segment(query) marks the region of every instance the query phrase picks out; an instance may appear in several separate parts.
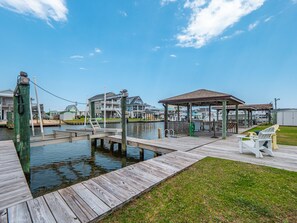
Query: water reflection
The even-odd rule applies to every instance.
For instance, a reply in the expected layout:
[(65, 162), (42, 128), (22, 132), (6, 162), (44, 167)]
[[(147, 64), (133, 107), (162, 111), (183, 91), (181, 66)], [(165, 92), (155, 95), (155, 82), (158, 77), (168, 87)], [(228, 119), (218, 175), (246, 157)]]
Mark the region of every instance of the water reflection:
[[(34, 197), (53, 191), (96, 176), (121, 168), (124, 162), (129, 165), (140, 161), (139, 149), (128, 146), (127, 151), (127, 157), (124, 161), (115, 143), (114, 148), (114, 152), (110, 151), (108, 142), (106, 142), (104, 147), (92, 147), (88, 140), (81, 141), (76, 141), (72, 143), (65, 143), (31, 148), (31, 172), (30, 187)], [(127, 127), (127, 135), (129, 136), (147, 139), (153, 139), (157, 138), (157, 128), (163, 128), (163, 123), (129, 123)], [(4, 129), (0, 129), (0, 140), (13, 139), (13, 130)], [(74, 128), (81, 128), (81, 126), (69, 126), (65, 125), (60, 127), (55, 127), (45, 128), (45, 134), (51, 134), (53, 129), (60, 130)], [(151, 151), (145, 150), (144, 155), (145, 160), (152, 158), (155, 154)], [(116, 128), (120, 128), (120, 124), (110, 124), (106, 127)], [(40, 134), (40, 128), (35, 129), (36, 134)]]

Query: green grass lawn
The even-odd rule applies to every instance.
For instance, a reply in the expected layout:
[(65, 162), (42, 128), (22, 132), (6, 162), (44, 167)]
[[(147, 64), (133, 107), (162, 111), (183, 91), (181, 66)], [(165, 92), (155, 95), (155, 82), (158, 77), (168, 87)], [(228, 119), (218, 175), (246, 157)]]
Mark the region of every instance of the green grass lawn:
[[(290, 145), (297, 146), (297, 127), (285, 126), (280, 126), (280, 131), (277, 131), (277, 143), (279, 144), (286, 145)], [(272, 125), (261, 125), (248, 131), (249, 132), (257, 131), (262, 130)]]
[(182, 173), (170, 179), (104, 219), (103, 222), (125, 222), (129, 223), (134, 222), (297, 222), (297, 173), (278, 169), (213, 158), (207, 158), (200, 161)]

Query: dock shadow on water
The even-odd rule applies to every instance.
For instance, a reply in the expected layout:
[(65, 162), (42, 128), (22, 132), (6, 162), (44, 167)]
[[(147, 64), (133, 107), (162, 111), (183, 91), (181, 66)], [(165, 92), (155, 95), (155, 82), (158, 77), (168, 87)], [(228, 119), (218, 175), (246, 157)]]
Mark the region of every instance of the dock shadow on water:
[[(33, 198), (74, 184), (100, 175), (111, 171), (119, 169), (126, 165), (130, 165), (140, 161), (139, 148), (136, 148), (128, 146), (126, 158), (121, 156), (116, 144), (115, 144), (112, 152), (109, 144), (105, 139), (104, 147), (100, 147), (100, 143), (97, 143), (98, 146), (91, 145), (90, 141), (86, 140), (69, 143), (64, 143), (31, 148), (31, 174), (29, 183)], [(128, 136), (137, 137), (147, 139), (157, 139), (157, 129), (163, 127), (163, 123), (129, 123), (127, 129)], [(145, 149), (144, 154), (144, 160), (146, 160), (154, 157), (154, 153)], [(106, 127), (114, 128), (119, 127), (118, 124), (111, 124)], [(50, 132), (55, 129), (59, 129), (59, 127), (49, 128), (46, 130)], [(73, 128), (72, 126), (62, 127), (63, 128)]]

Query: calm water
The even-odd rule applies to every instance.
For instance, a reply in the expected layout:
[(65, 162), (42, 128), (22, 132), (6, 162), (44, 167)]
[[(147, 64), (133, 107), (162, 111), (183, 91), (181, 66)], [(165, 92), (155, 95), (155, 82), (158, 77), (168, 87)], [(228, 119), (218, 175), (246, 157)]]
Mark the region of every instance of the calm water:
[[(30, 187), (34, 197), (47, 193), (93, 177), (118, 169), (122, 167), (122, 159), (117, 151), (117, 146), (115, 146), (114, 153), (110, 152), (108, 143), (104, 148), (91, 148), (90, 142), (86, 140), (69, 143), (65, 143), (31, 148), (31, 172)], [(163, 123), (129, 123), (127, 127), (127, 135), (147, 139), (157, 139), (157, 128), (163, 128)], [(130, 165), (139, 161), (139, 150), (140, 149), (128, 146), (127, 153), (127, 165)], [(13, 130), (9, 130), (5, 128), (0, 128), (0, 140), (12, 139), (13, 135)], [(45, 134), (51, 134), (53, 129), (80, 128), (82, 126), (69, 126), (65, 125), (60, 127), (51, 127), (45, 128)], [(144, 154), (145, 160), (153, 157), (153, 152), (145, 150)], [(106, 127), (119, 128), (121, 124), (110, 124)], [(36, 130), (36, 134), (40, 134), (38, 127)]]

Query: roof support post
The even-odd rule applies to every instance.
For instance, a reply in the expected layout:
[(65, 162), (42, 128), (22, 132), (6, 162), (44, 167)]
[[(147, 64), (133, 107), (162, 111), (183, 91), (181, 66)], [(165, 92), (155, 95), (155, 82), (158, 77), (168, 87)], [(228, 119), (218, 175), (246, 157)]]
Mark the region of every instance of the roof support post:
[(192, 103), (189, 103), (189, 109), (190, 107), (189, 111), (190, 109), (189, 114), (189, 122), (192, 123)]
[(217, 123), (219, 120), (219, 110), (217, 110)]
[(244, 110), (244, 127), (247, 128), (247, 124), (246, 115), (246, 110)]
[(226, 112), (227, 113), (226, 111), (227, 101), (223, 101), (222, 104), (223, 108), (222, 109), (222, 139), (226, 139), (227, 135), (227, 122), (226, 118), (227, 120), (226, 114), (227, 116)]
[(268, 114), (269, 124), (271, 124), (271, 110), (268, 110)]
[(190, 122), (190, 107), (188, 103), (187, 108), (187, 121)]
[(180, 121), (180, 108), (181, 107), (177, 106), (177, 121)]
[(169, 132), (165, 130), (168, 129), (168, 104), (163, 104), (164, 108), (164, 125), (165, 137), (167, 137), (167, 132)]
[(250, 127), (250, 110), (248, 110), (248, 127)]
[(236, 112), (235, 110), (236, 115), (235, 113), (236, 119), (236, 134), (238, 134), (239, 130), (239, 123), (238, 110), (238, 103), (236, 106)]
[(209, 105), (209, 132), (211, 132), (211, 105)]

